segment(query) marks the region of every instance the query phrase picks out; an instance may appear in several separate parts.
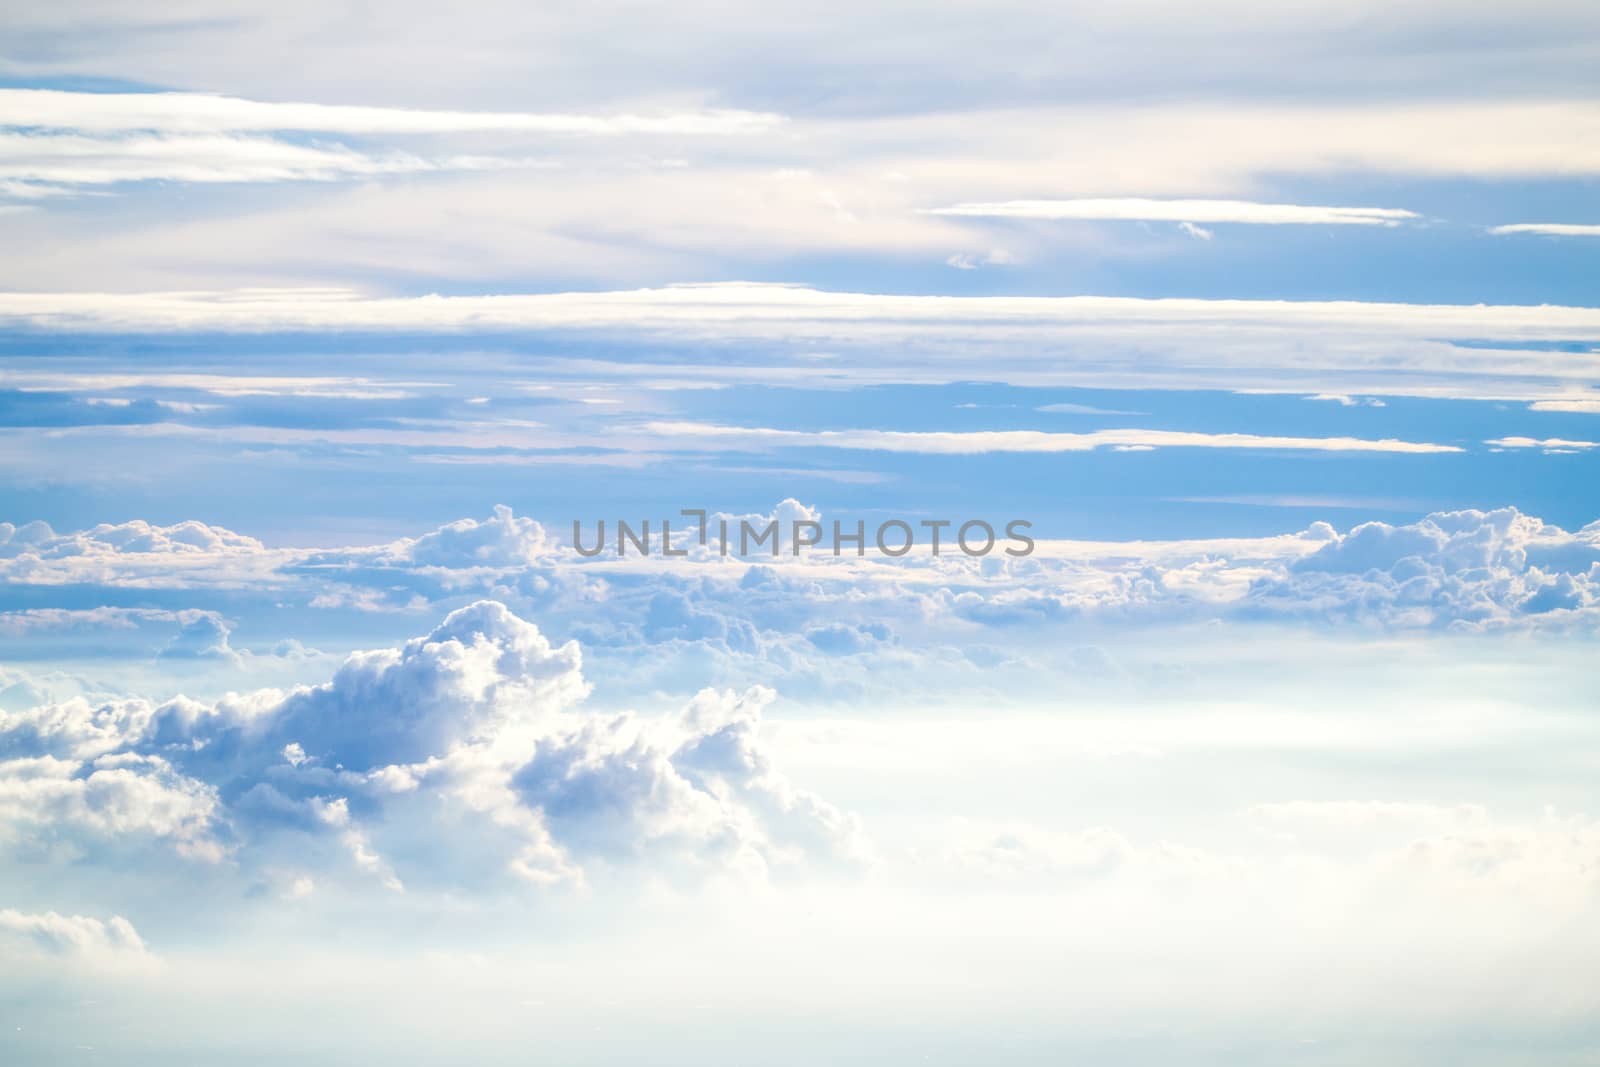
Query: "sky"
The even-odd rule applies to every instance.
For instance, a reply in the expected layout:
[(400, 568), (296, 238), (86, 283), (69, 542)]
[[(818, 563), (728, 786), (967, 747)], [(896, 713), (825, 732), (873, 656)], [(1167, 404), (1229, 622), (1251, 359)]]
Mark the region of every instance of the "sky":
[[(1582, 1065), (1600, 1058), (1600, 733), (1594, 682), (1600, 560), (1600, 8), (1583, 3), (983, 4), (452, 6), (190, 0), (149, 9), (69, 0), (0, 6), (0, 1060), (8, 1064), (717, 1064)], [(777, 530), (776, 539), (720, 551), (718, 527)], [(617, 541), (621, 521), (658, 538), (648, 557)], [(991, 528), (988, 552), (953, 538)]]

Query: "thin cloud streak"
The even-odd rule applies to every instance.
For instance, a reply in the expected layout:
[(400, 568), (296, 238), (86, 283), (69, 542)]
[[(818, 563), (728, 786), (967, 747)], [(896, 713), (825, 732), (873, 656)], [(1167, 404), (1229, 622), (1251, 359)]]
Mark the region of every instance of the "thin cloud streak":
[(1532, 234), (1550, 236), (1577, 236), (1600, 237), (1600, 224), (1527, 223), (1494, 226), (1489, 232), (1496, 235)]
[(1394, 227), (1419, 217), (1415, 212), (1399, 209), (1367, 207), (1310, 206), (1234, 200), (1117, 198), (1111, 199), (1018, 200), (964, 203), (930, 210), (928, 214), (962, 217), (1098, 221), (1161, 221), (1185, 224), (1207, 223), (1356, 225)]
[(1455, 446), (1388, 439), (1370, 440), (1346, 437), (1321, 438), (1140, 429), (1118, 429), (1071, 433), (1024, 430), (956, 432), (912, 432), (876, 430), (808, 431), (738, 427), (692, 422), (660, 421), (646, 424), (645, 431), (673, 438), (704, 438), (721, 446), (828, 447), (863, 450), (927, 454), (1038, 453), (1083, 452), (1106, 448), (1117, 450), (1144, 450), (1170, 447), (1424, 454), (1458, 453), (1464, 450)]
[(379, 331), (529, 328), (672, 327), (749, 330), (821, 322), (911, 332), (919, 326), (944, 330), (952, 326), (1044, 328), (1143, 324), (1285, 328), (1330, 327), (1423, 337), (1445, 330), (1471, 336), (1564, 339), (1575, 331), (1600, 335), (1600, 307), (1415, 304), (1347, 301), (1226, 300), (1084, 296), (1060, 297), (962, 297), (833, 292), (792, 285), (732, 282), (619, 291), (465, 296), (369, 297), (337, 289), (126, 293), (0, 292), (0, 323), (65, 331), (115, 329), (162, 332), (213, 330), (246, 332), (331, 328)]
[(677, 134), (716, 135), (757, 133), (775, 128), (785, 120), (782, 115), (733, 109), (716, 109), (655, 114), (611, 114), (493, 112), (268, 102), (211, 94), (174, 92), (144, 93), (88, 93), (33, 89), (0, 89), (0, 112), (7, 126), (106, 132), (161, 131), (192, 133), (291, 131), (357, 134), (421, 134), (475, 132), (517, 132), (601, 135), (632, 134)]

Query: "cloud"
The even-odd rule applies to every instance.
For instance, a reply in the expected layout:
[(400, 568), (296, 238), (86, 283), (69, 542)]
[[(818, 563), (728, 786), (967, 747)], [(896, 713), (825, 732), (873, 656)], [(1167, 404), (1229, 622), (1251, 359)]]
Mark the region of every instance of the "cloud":
[(1307, 206), (1231, 200), (1203, 200), (1126, 198), (1116, 199), (1020, 200), (963, 203), (929, 210), (930, 214), (962, 217), (1104, 221), (1165, 221), (1183, 224), (1210, 223), (1356, 225), (1392, 227), (1419, 217), (1414, 212), (1392, 208)]
[(1503, 449), (1541, 449), (1548, 453), (1583, 451), (1600, 447), (1600, 442), (1557, 438), (1539, 439), (1522, 436), (1510, 436), (1488, 440), (1485, 443), (1493, 447)]
[[(334, 329), (393, 336), (432, 331), (495, 340), (496, 334), (532, 332), (564, 342), (590, 335), (632, 344), (738, 342), (725, 359), (682, 358), (671, 367), (674, 382), (846, 385), (970, 381), (974, 346), (983, 352), (984, 379), (1024, 386), (1089, 386), (1105, 388), (1211, 388), (1260, 392), (1559, 400), (1600, 379), (1600, 355), (1577, 350), (1556, 361), (1534, 342), (1600, 337), (1600, 309), (1573, 307), (1091, 297), (937, 297), (824, 291), (794, 286), (729, 283), (622, 291), (483, 296), (374, 297), (329, 289), (159, 293), (0, 293), (0, 323), (15, 329), (78, 332), (293, 334)], [(638, 381), (638, 360), (625, 356), (585, 359), (573, 367), (589, 382)], [(294, 391), (287, 380), (202, 375), (193, 388)], [(316, 388), (336, 392), (426, 392), (403, 381), (321, 382)], [(795, 356), (821, 344), (835, 354), (871, 350), (874, 357), (800, 366)], [(45, 371), (18, 372), (18, 386), (47, 385)], [(132, 389), (139, 375), (108, 373), (102, 376)]]
[(1600, 398), (1576, 398), (1535, 401), (1529, 405), (1530, 410), (1538, 411), (1600, 414)]
[[(310, 628), (369, 626), (383, 612), (385, 630), (489, 596), (583, 643), (608, 697), (762, 683), (798, 698), (862, 698), (939, 678), (951, 687), (981, 683), (981, 671), (966, 650), (999, 643), (1021, 657), (1035, 640), (1059, 641), (1090, 628), (1117, 634), (1207, 622), (1380, 632), (1516, 630), (1585, 633), (1600, 625), (1600, 522), (1573, 533), (1512, 509), (1436, 513), (1410, 524), (1368, 523), (1343, 531), (1321, 522), (1297, 533), (1263, 538), (1096, 542), (1039, 539), (1031, 557), (973, 561), (951, 551), (931, 556), (926, 531), (916, 529), (918, 548), (903, 558), (834, 556), (827, 544), (795, 556), (789, 546), (751, 545), (742, 557), (732, 533), (729, 559), (716, 555), (716, 515), (707, 547), (698, 544), (691, 521), (674, 532), (686, 558), (579, 556), (569, 542), (499, 508), (491, 518), (446, 524), (448, 548), (431, 535), (365, 548), (270, 550), (244, 558), (221, 549), (209, 561), (182, 554), (137, 551), (58, 559), (47, 569), (27, 559), (1, 582), (19, 595), (68, 583), (110, 601), (123, 589), (162, 590), (190, 602), (223, 604), (238, 621), (221, 644), (211, 626), (168, 647), (166, 655), (197, 651), (267, 673), (327, 660), (279, 654), (278, 645)], [(423, 641), (414, 652), (365, 653), (341, 669), (328, 692), (250, 696), (278, 710), (228, 713), (249, 721), (270, 765), (291, 745), (308, 757), (361, 775), (391, 766), (404, 776), (444, 751), (504, 732), (499, 699), (473, 704)], [(85, 760), (118, 750), (99, 738), (142, 732), (157, 705), (92, 695), (45, 713), (35, 709), (12, 721), (15, 738), (51, 737), (56, 758)], [(763, 526), (830, 517), (790, 501), (765, 516), (733, 516)], [(158, 747), (133, 749), (171, 762), (171, 770), (214, 786), (212, 776), (190, 772), (201, 756)], [(577, 700), (577, 665), (557, 658), (562, 708)], [(539, 670), (496, 658), (497, 667), (472, 668), (485, 682)], [(373, 725), (343, 695), (400, 709)], [(508, 629), (460, 663), (493, 657), (518, 629)], [(195, 730), (227, 720), (177, 702)], [(350, 732), (317, 746), (324, 719)], [(30, 683), (6, 702), (16, 707), (41, 688)], [(0, 752), (23, 757), (38, 750), (19, 743)], [(140, 654), (156, 655), (162, 644), (145, 640)], [(1042, 665), (1031, 677), (1046, 679), (1057, 669)], [(359, 822), (359, 795), (347, 794)]]
[(1600, 236), (1600, 224), (1525, 223), (1494, 226), (1489, 232), (1496, 235), (1533, 234), (1552, 236)]
[[(0, 751), (34, 753), (0, 761), (0, 846), (81, 854), (128, 842), (166, 844), (182, 855), (205, 861), (218, 861), (228, 850), (220, 833), (218, 804), (214, 788), (181, 773), (162, 757), (121, 751), (124, 736), (107, 747), (105, 732), (147, 722), (149, 709), (141, 706), (95, 707), (80, 699), (61, 705), (50, 705), (0, 717)], [(52, 755), (51, 751), (68, 751), (68, 759)], [(103, 755), (86, 755), (99, 748), (106, 750)]]
[(558, 329), (699, 327), (689, 333), (750, 337), (821, 324), (856, 322), (869, 334), (884, 331), (912, 336), (920, 327), (942, 330), (1124, 325), (1344, 328), (1405, 336), (1443, 332), (1520, 339), (1570, 339), (1574, 333), (1600, 332), (1600, 309), (1556, 306), (1433, 305), (1346, 301), (1342, 302), (1105, 297), (921, 296), (836, 292), (778, 284), (722, 283), (617, 292), (476, 296), (368, 297), (349, 291), (325, 289), (273, 291), (150, 293), (0, 293), (0, 319), (17, 326), (69, 331), (88, 329), (169, 332), (213, 330), (246, 332), (343, 328), (376, 331), (542, 328)]
[(1390, 439), (1368, 440), (1345, 437), (1316, 438), (1136, 429), (1119, 429), (1072, 433), (1026, 430), (950, 432), (911, 432), (874, 430), (806, 431), (738, 427), (688, 422), (654, 422), (645, 424), (646, 431), (671, 438), (702, 439), (722, 447), (824, 447), (931, 454), (974, 454), (996, 452), (1050, 453), (1091, 451), (1101, 448), (1125, 449), (1184, 448), (1240, 449), (1427, 454), (1460, 453), (1461, 447)]
[(93, 961), (136, 960), (149, 958), (145, 944), (131, 923), (120, 915), (104, 920), (90, 916), (59, 914), (53, 911), (42, 913), (27, 913), (8, 908), (0, 910), (0, 938), (11, 943), (13, 947), (22, 947), (51, 956)]
[(1343, 394), (1320, 393), (1306, 397), (1307, 400), (1323, 402), (1332, 402), (1344, 407), (1366, 406), (1373, 407), (1382, 407), (1387, 406), (1383, 400), (1376, 398), (1358, 398)]
[(1334, 534), (1320, 549), (1289, 564), (1283, 573), (1257, 582), (1240, 606), (1244, 612), (1409, 626), (1464, 629), (1491, 629), (1527, 623), (1591, 620), (1600, 602), (1600, 522), (1573, 534), (1507, 507), (1491, 512), (1470, 511), (1437, 513), (1409, 526), (1365, 523), (1342, 535)]
[(1016, 257), (1003, 249), (994, 249), (986, 253), (959, 253), (951, 255), (946, 261), (947, 265), (960, 270), (975, 270), (985, 266), (1002, 266), (1015, 265), (1018, 261)]
[(1034, 410), (1045, 413), (1087, 415), (1118, 416), (1128, 416), (1145, 415), (1147, 412), (1098, 408), (1094, 406), (1074, 403), (1054, 403), (1038, 406)]
[(137, 520), (120, 524), (101, 524), (87, 530), (58, 535), (48, 524), (36, 521), (19, 526), (0, 521), (0, 581), (46, 585), (92, 581), (127, 586), (154, 585), (229, 584), (266, 579), (289, 557), (267, 549), (260, 541), (226, 529), (191, 520), (164, 527)]
[(0, 89), (0, 193), (31, 201), (62, 194), (70, 187), (157, 180), (201, 183), (234, 182), (325, 181), (431, 171), (548, 167), (552, 161), (513, 154), (475, 155), (427, 150), (421, 154), (390, 149), (367, 152), (332, 143), (306, 143), (267, 133), (321, 133), (368, 136), (491, 133), (554, 136), (718, 136), (760, 133), (781, 124), (779, 115), (730, 110), (608, 115), (471, 112), (264, 102), (194, 93), (85, 93), (39, 89)]
[(406, 562), (427, 567), (459, 568), (472, 567), (515, 567), (533, 564), (548, 554), (551, 547), (540, 524), (530, 519), (516, 517), (508, 506), (496, 505), (490, 518), (482, 521), (463, 519), (443, 526), (417, 539), (396, 542), (385, 551), (385, 559)]
[(290, 856), (321, 860), (330, 876), (367, 880), (388, 889), (521, 877), (538, 883), (583, 880), (586, 872), (646, 860), (673, 877), (733, 870), (753, 879), (803, 874), (814, 865), (856, 864), (866, 855), (854, 820), (780, 775), (756, 734), (770, 691), (703, 692), (676, 714), (655, 717), (584, 713), (577, 708), (588, 692), (576, 643), (554, 646), (533, 626), (497, 603), (485, 600), (454, 611), (434, 630), (399, 647), (352, 654), (324, 685), (229, 696), (217, 702), (129, 700), (98, 705), (80, 699), (0, 717), (0, 814), (12, 847), (37, 848), (56, 842), (81, 849), (164, 841), (198, 862), (231, 857), (253, 871)]
[(177, 92), (99, 93), (15, 88), (0, 90), (0, 112), (7, 126), (104, 132), (161, 131), (189, 134), (204, 133), (286, 131), (356, 134), (425, 134), (482, 132), (526, 132), (552, 134), (614, 135), (628, 134), (711, 135), (744, 134), (767, 131), (784, 122), (780, 115), (730, 109), (613, 115), (439, 110), (258, 101), (213, 94)]
[(196, 183), (320, 181), (455, 168), (471, 169), (497, 165), (489, 160), (430, 160), (403, 153), (367, 154), (339, 146), (302, 145), (273, 139), (214, 135), (178, 135), (93, 138), (75, 135), (0, 132), (0, 176), (20, 182), (50, 183), (56, 186), (100, 186), (114, 183), (157, 180)]

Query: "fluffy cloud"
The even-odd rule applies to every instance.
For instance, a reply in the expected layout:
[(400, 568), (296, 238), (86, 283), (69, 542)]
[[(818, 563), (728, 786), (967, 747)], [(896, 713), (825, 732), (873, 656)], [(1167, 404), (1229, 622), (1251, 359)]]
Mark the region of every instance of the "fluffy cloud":
[[(217, 803), (214, 789), (175, 770), (165, 758), (122, 751), (89, 759), (63, 759), (46, 754), (0, 761), (0, 842), (54, 854), (79, 855), (103, 845), (117, 845), (128, 841), (169, 843), (182, 855), (208, 860), (220, 859), (226, 848), (216, 834)], [(38, 728), (37, 717), (25, 714), (0, 718), (0, 741), (9, 749), (27, 749), (28, 735)], [(104, 718), (104, 710), (78, 704), (65, 708), (41, 709), (45, 717)], [(81, 724), (54, 724), (59, 734), (70, 734), (85, 729)], [(42, 739), (47, 742), (62, 740), (46, 732)]]
[(1470, 511), (1434, 514), (1408, 527), (1369, 522), (1331, 540), (1316, 552), (1290, 564), (1284, 574), (1258, 583), (1246, 600), (1246, 610), (1394, 625), (1477, 629), (1540, 623), (1593, 626), (1600, 606), (1600, 522), (1574, 534), (1509, 508), (1488, 512)]
[(8, 908), (0, 910), (0, 941), (8, 942), (14, 947), (54, 956), (93, 961), (138, 959), (147, 957), (147, 951), (143, 941), (131, 923), (119, 915), (105, 920), (89, 916), (59, 914), (53, 911), (42, 913), (27, 913)]
[(166, 842), (200, 861), (231, 856), (251, 870), (309, 850), (338, 871), (386, 886), (492, 880), (509, 873), (542, 882), (584, 879), (589, 869), (646, 860), (666, 874), (736, 870), (755, 878), (859, 860), (865, 855), (854, 820), (815, 796), (795, 788), (775, 769), (757, 740), (760, 713), (771, 692), (704, 692), (681, 712), (665, 716), (597, 715), (578, 708), (588, 692), (576, 643), (553, 646), (538, 629), (497, 603), (484, 600), (451, 613), (436, 629), (399, 647), (352, 654), (327, 684), (288, 691), (263, 690), (206, 704), (181, 697), (160, 705), (134, 699), (97, 705), (81, 699), (0, 717), (0, 813), (13, 848)]
[(26, 554), (48, 559), (95, 554), (109, 551), (148, 553), (208, 553), (223, 550), (258, 551), (262, 546), (257, 540), (191, 520), (164, 528), (137, 520), (123, 524), (103, 524), (77, 533), (57, 535), (46, 522), (32, 522), (19, 527), (0, 521), (0, 557), (13, 558)]
[[(823, 521), (819, 511), (790, 500), (764, 515), (709, 515), (707, 544), (698, 543), (698, 519), (673, 517), (674, 543), (688, 554), (672, 560), (659, 555), (660, 522), (651, 524), (656, 555), (616, 557), (614, 523), (607, 523), (608, 550), (592, 558), (507, 508), (384, 545), (335, 549), (270, 549), (248, 537), (198, 523), (159, 528), (137, 523), (57, 536), (30, 526), (1, 545), (0, 582), (18, 589), (69, 584), (100, 587), (107, 598), (122, 590), (170, 590), (190, 598), (227, 594), (230, 620), (207, 608), (36, 610), (0, 615), (0, 630), (21, 637), (96, 627), (165, 626), (145, 643), (168, 657), (235, 658), (240, 633), (259, 635), (272, 619), (250, 603), (333, 612), (386, 612), (412, 616), (488, 596), (541, 616), (609, 657), (698, 645), (783, 666), (770, 682), (827, 656), (929, 654), (947, 642), (980, 640), (987, 629), (1094, 619), (1128, 626), (1216, 619), (1344, 623), (1387, 629), (1541, 627), (1589, 628), (1600, 618), (1600, 522), (1573, 533), (1511, 509), (1438, 513), (1406, 526), (1370, 523), (1342, 532), (1323, 522), (1295, 534), (1264, 538), (1122, 543), (1041, 540), (1027, 558), (931, 556), (923, 544), (901, 558), (834, 556), (827, 544), (795, 555), (788, 540), (797, 521)], [(739, 531), (746, 522), (759, 533), (776, 521), (779, 543), (748, 544), (740, 556)], [(718, 554), (721, 523), (728, 523), (730, 555)], [(592, 522), (581, 531), (587, 551), (598, 534)]]

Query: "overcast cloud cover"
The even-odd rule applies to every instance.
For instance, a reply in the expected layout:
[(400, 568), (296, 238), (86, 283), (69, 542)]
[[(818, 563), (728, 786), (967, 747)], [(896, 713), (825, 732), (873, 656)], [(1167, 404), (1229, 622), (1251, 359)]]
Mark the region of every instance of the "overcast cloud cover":
[[(1600, 846), (1594, 671), (1600, 624), (1599, 10), (1591, 3), (1004, 4), (763, 6), (357, 5), (194, 0), (148, 8), (70, 0), (0, 13), (0, 588), (0, 1063), (659, 1064), (1568, 1065), (1600, 1056)], [(967, 520), (1025, 524), (1031, 553), (968, 555), (949, 540)], [(681, 556), (618, 554), (617, 522), (671, 528)], [(795, 523), (863, 531), (866, 549), (796, 546)], [(873, 550), (873, 531), (897, 520), (920, 534), (903, 556)], [(735, 530), (726, 556), (683, 509)], [(739, 525), (773, 523), (776, 541), (740, 547)], [(949, 521), (940, 554), (919, 532)]]

